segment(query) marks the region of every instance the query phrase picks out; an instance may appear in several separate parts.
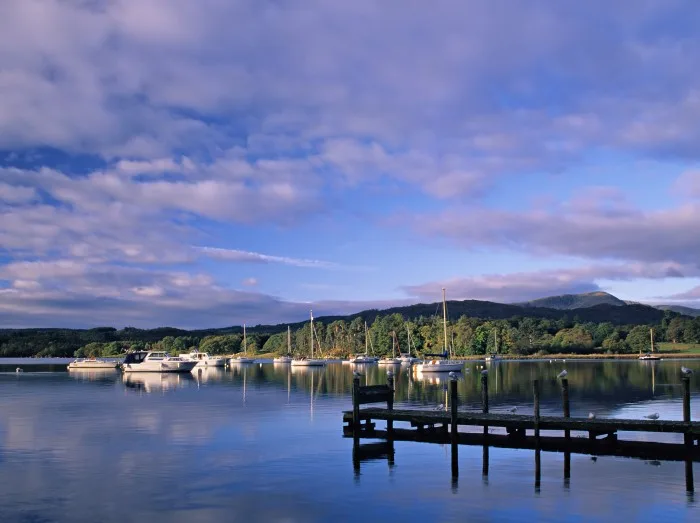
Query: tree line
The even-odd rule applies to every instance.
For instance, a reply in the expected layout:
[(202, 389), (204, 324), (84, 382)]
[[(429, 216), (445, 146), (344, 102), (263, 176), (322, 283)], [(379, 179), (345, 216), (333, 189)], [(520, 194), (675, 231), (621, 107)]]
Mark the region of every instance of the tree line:
[[(419, 354), (442, 352), (446, 346), (457, 356), (480, 355), (491, 353), (522, 355), (557, 353), (585, 353), (600, 352), (620, 354), (650, 350), (649, 329), (654, 328), (655, 340), (676, 343), (700, 343), (700, 318), (690, 318), (666, 310), (658, 322), (622, 325), (606, 322), (581, 321), (580, 317), (552, 319), (539, 317), (519, 316), (508, 319), (486, 319), (464, 315), (449, 320), (446, 341), (441, 317), (423, 315), (409, 319), (398, 313), (378, 315), (366, 325), (362, 317), (314, 322), (314, 345), (323, 356), (337, 357), (364, 352), (367, 345), (371, 354), (381, 356), (410, 350)], [(53, 329), (0, 330), (0, 357), (52, 356), (71, 357), (119, 355), (130, 349), (161, 349), (176, 354), (196, 349), (214, 354), (234, 354), (243, 351), (243, 335), (235, 329), (220, 331), (189, 331), (168, 328), (146, 329), (101, 327), (87, 330)], [(287, 331), (276, 326), (267, 331), (260, 326), (246, 336), (247, 351), (252, 354), (282, 354), (288, 351)], [(309, 355), (311, 340), (309, 322), (291, 328), (291, 353), (298, 355)]]

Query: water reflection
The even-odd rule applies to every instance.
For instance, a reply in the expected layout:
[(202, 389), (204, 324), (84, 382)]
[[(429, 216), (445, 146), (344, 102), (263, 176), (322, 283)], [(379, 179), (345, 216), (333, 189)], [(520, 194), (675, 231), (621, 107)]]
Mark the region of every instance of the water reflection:
[[(588, 455), (540, 451), (538, 496), (534, 494), (535, 450), (463, 445), (453, 454), (449, 441), (442, 445), (392, 440), (353, 451), (352, 440), (341, 437), (341, 411), (349, 410), (353, 368), (362, 372), (362, 385), (385, 384), (388, 370), (376, 365), (356, 366), (332, 364), (321, 370), (269, 364), (239, 365), (231, 369), (208, 369), (188, 375), (72, 375), (62, 368), (33, 367), (21, 376), (0, 374), (0, 521), (199, 521), (221, 521), (235, 517), (247, 521), (371, 521), (389, 518), (404, 521), (459, 520), (560, 521), (565, 513), (573, 520), (620, 521), (658, 520), (691, 521), (699, 517), (692, 493), (685, 495), (694, 468), (692, 463), (601, 457), (593, 462)], [(585, 416), (593, 409), (601, 416), (638, 417), (657, 410), (663, 419), (681, 419), (680, 362), (502, 362), (489, 364), (488, 388), (493, 413), (515, 407), (526, 415), (532, 410), (532, 379), (541, 379), (541, 413), (561, 413), (561, 384), (554, 378), (564, 366), (568, 369), (572, 416)], [(397, 406), (434, 407), (445, 404), (446, 376), (421, 377), (405, 366), (394, 368)], [(481, 410), (480, 362), (469, 362), (457, 385), (461, 407)], [(683, 362), (696, 370), (692, 383), (694, 418), (698, 420), (700, 363)]]
[(196, 383), (192, 373), (159, 373), (138, 372), (134, 373), (127, 373), (123, 375), (123, 383), (128, 388), (147, 393), (161, 392), (163, 393), (190, 386)]

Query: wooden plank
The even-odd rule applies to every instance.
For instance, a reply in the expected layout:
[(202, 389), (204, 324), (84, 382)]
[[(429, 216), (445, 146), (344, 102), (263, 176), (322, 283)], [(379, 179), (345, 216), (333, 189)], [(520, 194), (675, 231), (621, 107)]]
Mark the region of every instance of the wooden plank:
[[(604, 419), (572, 418), (545, 416), (539, 419), (539, 430), (567, 430), (588, 432), (609, 433), (622, 431), (641, 432), (658, 432), (700, 435), (700, 422), (690, 422), (662, 420)], [(457, 425), (485, 426), (504, 427), (514, 429), (535, 429), (534, 416), (510, 414), (487, 414), (476, 412), (460, 412), (457, 417)], [(450, 413), (442, 411), (428, 411), (404, 409), (391, 411), (381, 408), (366, 408), (361, 411), (361, 416), (379, 420), (387, 420), (413, 422), (427, 424), (450, 423)], [(348, 413), (344, 413), (344, 418)]]
[[(659, 459), (677, 461), (689, 460), (695, 462), (700, 462), (700, 449), (694, 447), (690, 451), (682, 444), (634, 441), (622, 441), (610, 442), (592, 441), (587, 438), (573, 438), (568, 440), (562, 437), (541, 436), (538, 442), (534, 437), (520, 438), (514, 438), (504, 435), (498, 435), (490, 434), (486, 437), (481, 433), (469, 433), (461, 432), (458, 439), (460, 445), (492, 447), (514, 449), (534, 449), (539, 448), (544, 451), (553, 452), (568, 452), (576, 454), (592, 454), (598, 456), (615, 456), (646, 459)], [(402, 441), (444, 444), (446, 440), (444, 435), (438, 432), (425, 432), (421, 434), (413, 429), (394, 429), (392, 436), (392, 441)], [(371, 435), (362, 436), (363, 438), (384, 439), (388, 437), (386, 431), (379, 430)], [(349, 438), (353, 434), (349, 431), (343, 435)]]

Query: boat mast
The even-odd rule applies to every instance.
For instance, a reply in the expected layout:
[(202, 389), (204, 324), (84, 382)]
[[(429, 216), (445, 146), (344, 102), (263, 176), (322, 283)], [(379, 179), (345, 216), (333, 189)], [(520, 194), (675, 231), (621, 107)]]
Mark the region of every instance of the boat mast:
[(365, 355), (368, 356), (368, 334), (367, 323), (365, 320), (364, 324), (365, 328)]
[(411, 350), (410, 335), (410, 331), (407, 323), (406, 325), (407, 335), (408, 353), (409, 359), (411, 356)]
[(287, 342), (288, 348), (288, 355), (291, 354), (291, 339), (290, 326), (288, 326), (288, 344)]
[(313, 314), (311, 309), (310, 311), (310, 319), (311, 339), (311, 358), (313, 358), (314, 350), (314, 337), (313, 318)]
[(244, 349), (244, 353), (247, 357), (247, 349), (246, 330), (246, 325), (244, 322), (243, 329), (243, 339)]
[(442, 288), (443, 298), (443, 315), (444, 337), (444, 352), (447, 353), (447, 331), (446, 310), (445, 288)]
[(654, 353), (654, 343), (653, 328), (650, 329), (651, 347), (651, 353)]

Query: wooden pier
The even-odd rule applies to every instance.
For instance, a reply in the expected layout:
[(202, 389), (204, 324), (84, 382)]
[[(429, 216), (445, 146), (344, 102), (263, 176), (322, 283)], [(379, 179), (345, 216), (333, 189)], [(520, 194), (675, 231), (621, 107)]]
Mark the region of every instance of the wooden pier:
[[(561, 452), (565, 453), (565, 479), (570, 475), (570, 454), (608, 455), (653, 460), (686, 461), (686, 487), (689, 493), (694, 491), (692, 463), (700, 460), (700, 423), (690, 420), (690, 383), (688, 377), (683, 377), (683, 421), (655, 420), (570, 418), (569, 391), (568, 380), (562, 378), (562, 416), (540, 416), (539, 381), (533, 381), (534, 410), (532, 415), (489, 413), (487, 374), (481, 375), (482, 395), (482, 411), (459, 411), (456, 377), (450, 380), (450, 405), (447, 411), (408, 409), (393, 409), (394, 389), (393, 375), (389, 372), (387, 384), (361, 387), (357, 375), (353, 382), (353, 410), (343, 412), (344, 436), (354, 439), (353, 462), (358, 473), (360, 461), (386, 457), (391, 467), (394, 461), (393, 442), (398, 441), (452, 444), (452, 467), (453, 481), (458, 475), (458, 445), (479, 445), (484, 447), (484, 470), (488, 472), (488, 447), (536, 450), (536, 482), (538, 485), (540, 451)], [(619, 438), (619, 434), (625, 432), (683, 434), (683, 443), (669, 443), (626, 440)], [(386, 408), (373, 407), (361, 409), (362, 404), (386, 402)], [(489, 427), (505, 428), (506, 434), (498, 435), (489, 433)], [(360, 444), (360, 439), (381, 439), (387, 443)], [(459, 426), (483, 428), (482, 432), (459, 431)], [(386, 430), (377, 430), (376, 421), (386, 421)], [(581, 432), (589, 436), (572, 438), (571, 432)], [(409, 427), (395, 428), (394, 423), (406, 423)], [(543, 437), (542, 431), (554, 432)]]

